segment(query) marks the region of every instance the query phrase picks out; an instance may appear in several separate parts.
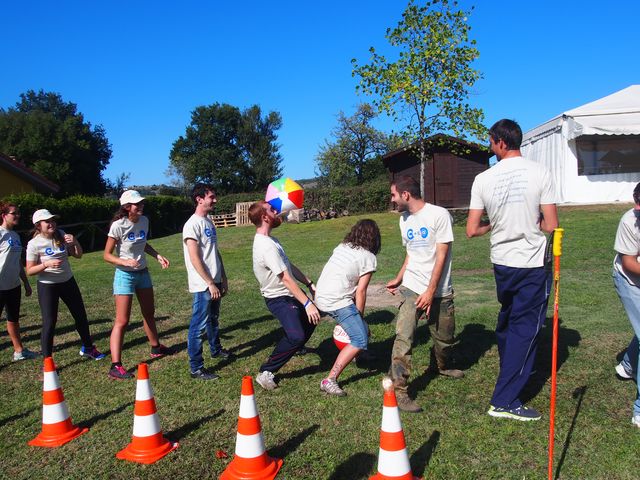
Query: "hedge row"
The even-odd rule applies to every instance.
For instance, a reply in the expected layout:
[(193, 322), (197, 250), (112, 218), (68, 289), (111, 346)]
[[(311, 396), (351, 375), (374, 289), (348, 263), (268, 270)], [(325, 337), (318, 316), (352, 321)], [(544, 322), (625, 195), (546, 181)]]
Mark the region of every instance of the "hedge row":
[[(57, 199), (34, 193), (7, 196), (4, 200), (19, 206), (22, 214), (18, 230), (24, 233), (32, 228), (31, 219), (34, 212), (39, 209), (46, 208), (52, 213), (60, 216), (58, 223), (62, 225), (78, 225), (66, 228), (68, 232), (76, 235), (84, 248), (90, 250), (103, 248), (111, 219), (120, 207), (117, 200), (99, 197), (90, 197), (78, 195), (61, 199)], [(160, 237), (181, 231), (183, 225), (193, 211), (192, 202), (187, 198), (168, 196), (150, 196), (145, 199), (145, 215), (149, 218), (150, 224), (151, 236)]]
[(385, 179), (381, 179), (358, 186), (334, 188), (324, 187), (318, 187), (305, 190), (305, 208), (310, 209), (315, 209), (327, 211), (332, 209), (339, 213), (345, 210), (352, 214), (359, 214), (386, 211), (390, 209), (390, 201), (389, 182)]

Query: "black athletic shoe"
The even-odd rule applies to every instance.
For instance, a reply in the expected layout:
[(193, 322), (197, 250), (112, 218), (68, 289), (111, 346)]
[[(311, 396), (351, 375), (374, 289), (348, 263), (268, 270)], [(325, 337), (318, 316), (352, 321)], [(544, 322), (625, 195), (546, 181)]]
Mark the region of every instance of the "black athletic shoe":
[(195, 379), (206, 380), (215, 380), (221, 378), (217, 374), (210, 372), (205, 368), (202, 368), (194, 372), (191, 372), (191, 377)]

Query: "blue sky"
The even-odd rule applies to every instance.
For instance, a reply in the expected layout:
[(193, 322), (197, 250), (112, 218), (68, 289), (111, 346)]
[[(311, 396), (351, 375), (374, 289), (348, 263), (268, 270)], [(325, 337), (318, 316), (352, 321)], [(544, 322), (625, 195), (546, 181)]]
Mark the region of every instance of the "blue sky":
[[(277, 110), (284, 119), (279, 135), (285, 175), (298, 179), (315, 176), (315, 155), (336, 124), (338, 110), (351, 115), (356, 104), (368, 99), (355, 93), (356, 80), (351, 75), (351, 57), (366, 62), (370, 45), (384, 51), (386, 27), (395, 26), (407, 3), (393, 0), (301, 2), (286, 1), (264, 2), (249, 0), (236, 3), (219, 1), (145, 2), (6, 1), (2, 8), (3, 27), (1, 44), (0, 108), (14, 105), (23, 91), (43, 89), (60, 93), (66, 101), (73, 101), (91, 124), (103, 124), (114, 153), (104, 177), (114, 179), (119, 173), (130, 172), (132, 184), (169, 183), (166, 173), (172, 143), (184, 133), (194, 107), (222, 101), (243, 108), (258, 103), (264, 111)], [(488, 126), (504, 116), (518, 120), (525, 131), (558, 114), (640, 82), (640, 37), (637, 33), (640, 2), (550, 1), (527, 2), (478, 0), (469, 21), (481, 55), (475, 65), (485, 76), (475, 87), (469, 102), (484, 109)], [(403, 125), (381, 120), (379, 128), (401, 130)], [(465, 8), (475, 3), (464, 0), (459, 3)]]

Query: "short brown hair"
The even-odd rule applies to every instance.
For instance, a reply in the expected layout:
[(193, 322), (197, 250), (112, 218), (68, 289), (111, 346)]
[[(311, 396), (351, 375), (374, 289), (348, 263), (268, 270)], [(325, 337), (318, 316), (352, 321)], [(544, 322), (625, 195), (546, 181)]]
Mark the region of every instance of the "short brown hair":
[(249, 208), (248, 212), (248, 216), (250, 220), (256, 227), (260, 227), (262, 224), (262, 217), (266, 210), (268, 204), (265, 200), (261, 200), (252, 204)]
[(418, 199), (422, 198), (421, 195), (419, 182), (412, 177), (407, 175), (402, 175), (397, 177), (392, 180), (391, 185), (395, 186), (399, 194), (405, 191), (409, 193), (411, 197)]

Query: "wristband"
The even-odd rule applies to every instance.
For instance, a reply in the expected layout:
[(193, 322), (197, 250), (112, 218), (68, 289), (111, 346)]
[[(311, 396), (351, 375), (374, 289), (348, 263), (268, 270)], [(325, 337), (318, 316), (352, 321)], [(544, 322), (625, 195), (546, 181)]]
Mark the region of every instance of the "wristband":
[(307, 284), (306, 285), (309, 289), (313, 284), (315, 282), (311, 281)]
[(307, 298), (307, 300), (304, 305), (304, 309), (305, 308), (311, 303), (311, 300)]

